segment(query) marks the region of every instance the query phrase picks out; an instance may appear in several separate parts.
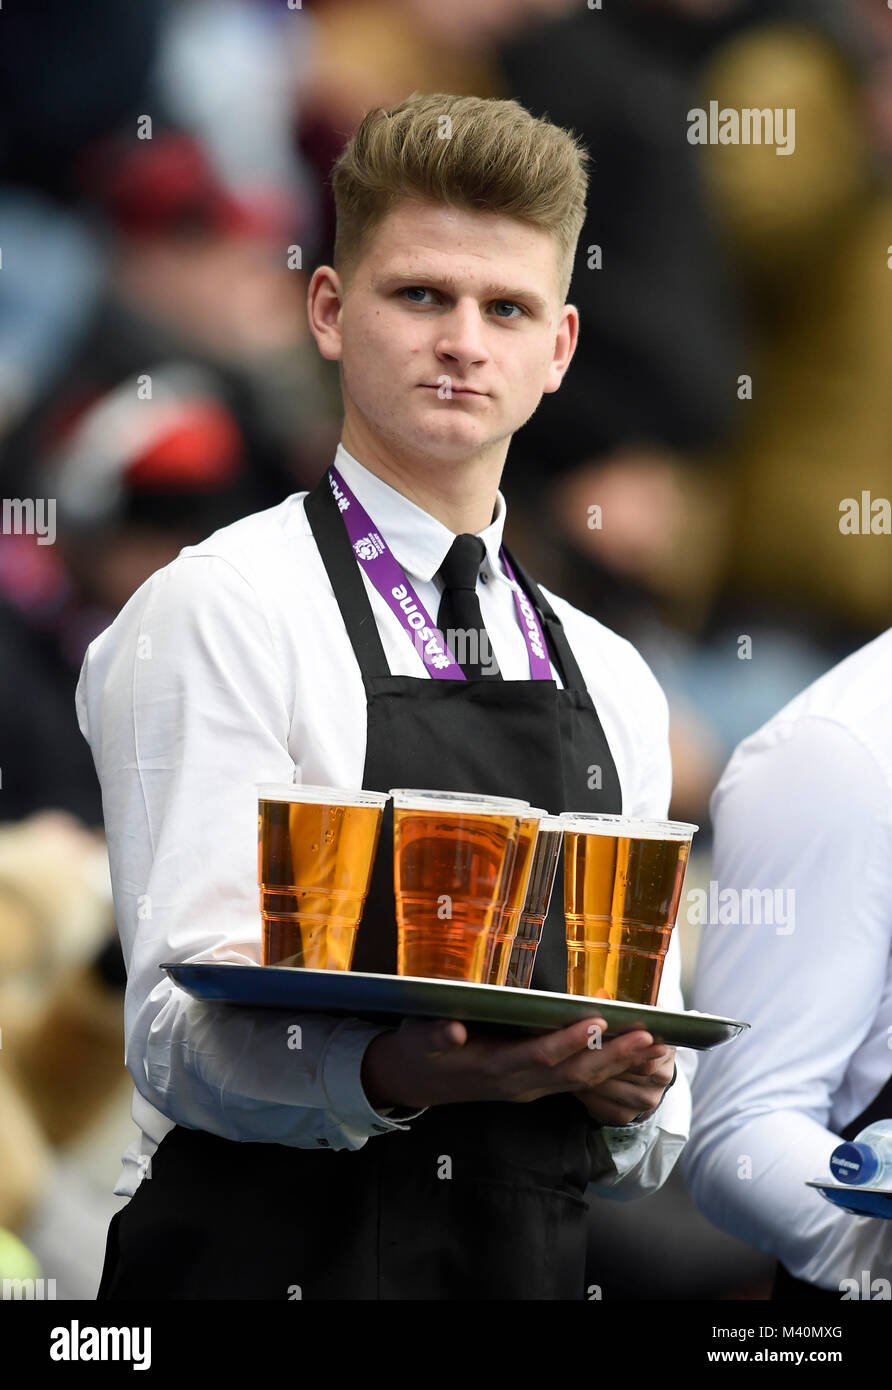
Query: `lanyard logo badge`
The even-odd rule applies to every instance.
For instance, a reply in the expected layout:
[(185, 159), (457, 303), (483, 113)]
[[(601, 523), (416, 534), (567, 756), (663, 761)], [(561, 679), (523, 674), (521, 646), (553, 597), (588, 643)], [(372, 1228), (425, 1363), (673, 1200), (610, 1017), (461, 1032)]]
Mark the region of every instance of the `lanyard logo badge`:
[(359, 559), (366, 561), (375, 560), (386, 548), (384, 542), (378, 533), (372, 532), (354, 542), (354, 551)]

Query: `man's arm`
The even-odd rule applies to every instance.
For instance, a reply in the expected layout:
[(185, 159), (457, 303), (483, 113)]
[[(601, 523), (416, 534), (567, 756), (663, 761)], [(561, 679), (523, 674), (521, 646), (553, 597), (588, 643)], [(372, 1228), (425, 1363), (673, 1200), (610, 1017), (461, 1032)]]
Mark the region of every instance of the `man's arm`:
[(141, 1095), (170, 1120), (232, 1139), (355, 1149), (396, 1123), (369, 1107), (360, 1080), (363, 1051), (383, 1027), (361, 1021), (207, 1005), (173, 985), (160, 962), (205, 959), (258, 964), (260, 953), (256, 782), (293, 782), (295, 767), (289, 748), (291, 713), (289, 679), (262, 604), (245, 578), (222, 557), (183, 555), (147, 582), (88, 653), (77, 690), (78, 718), (92, 749), (102, 790), (117, 923), (128, 972), (125, 1012), (126, 1064)]
[(887, 783), (870, 754), (843, 726), (812, 716), (758, 735), (732, 759), (712, 800), (715, 835), (714, 877), (725, 902), (761, 901), (760, 922), (741, 918), (703, 927), (694, 1000), (697, 1008), (747, 1020), (753, 1029), (729, 1046), (701, 1056), (695, 1087), (694, 1129), (683, 1162), (683, 1173), (698, 1206), (715, 1225), (778, 1257), (794, 1276), (830, 1289), (863, 1270), (888, 1273), (892, 1260), (892, 1227), (881, 1221), (857, 1218), (828, 1204), (806, 1181), (829, 1174), (828, 1159), (839, 1138), (828, 1126), (833, 1100), (843, 1085), (855, 1050), (871, 1035), (884, 1055), (874, 1073), (890, 1066), (886, 1029), (878, 1026), (888, 979), (890, 940), (888, 886), (892, 837)]

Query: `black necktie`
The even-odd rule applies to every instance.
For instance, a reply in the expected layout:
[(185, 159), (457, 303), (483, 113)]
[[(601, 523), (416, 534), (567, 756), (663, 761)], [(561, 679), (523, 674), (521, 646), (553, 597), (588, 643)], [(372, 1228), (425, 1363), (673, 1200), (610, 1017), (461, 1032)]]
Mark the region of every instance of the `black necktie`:
[(438, 612), (437, 624), (455, 658), (468, 678), (501, 677), (494, 653), (490, 647), (476, 590), (477, 577), (485, 551), (484, 541), (472, 534), (461, 534), (456, 537), (439, 570), (445, 584)]

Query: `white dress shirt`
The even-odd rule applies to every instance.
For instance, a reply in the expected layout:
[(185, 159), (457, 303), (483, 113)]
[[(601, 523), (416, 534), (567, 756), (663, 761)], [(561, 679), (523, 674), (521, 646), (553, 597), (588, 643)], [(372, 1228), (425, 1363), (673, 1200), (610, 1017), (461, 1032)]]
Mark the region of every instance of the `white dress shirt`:
[[(830, 1205), (806, 1180), (830, 1177), (828, 1159), (843, 1129), (875, 1099), (892, 1068), (892, 629), (822, 676), (736, 749), (712, 798), (719, 922), (704, 927), (698, 956), (695, 1007), (748, 1020), (753, 1029), (732, 1046), (701, 1058), (694, 1091), (694, 1125), (681, 1168), (698, 1206), (717, 1226), (778, 1257), (795, 1277), (829, 1289), (865, 1270), (887, 1278), (892, 1270), (892, 1223), (849, 1214)], [(726, 918), (739, 892), (747, 888), (773, 891), (772, 924), (751, 908), (739, 924), (722, 923), (722, 894), (728, 888)]]
[[(314, 1014), (300, 1017), (302, 1050), (284, 1048), (282, 1019), (274, 1012), (206, 1005), (172, 984), (159, 962), (207, 960), (259, 963), (261, 940), (256, 840), (256, 782), (361, 786), (366, 748), (366, 700), (361, 675), (299, 494), (216, 532), (149, 578), (87, 652), (76, 695), (79, 724), (93, 752), (101, 787), (118, 929), (129, 975), (125, 999), (125, 1061), (134, 1081), (133, 1118), (141, 1135), (126, 1151), (118, 1194), (132, 1194), (161, 1138), (175, 1122), (236, 1140), (355, 1149), (406, 1122), (370, 1107), (359, 1080), (363, 1052), (386, 1025)], [(613, 753), (628, 815), (664, 817), (671, 783), (666, 699), (644, 660), (628, 642), (552, 594)], [(603, 1128), (597, 1194), (624, 1200), (658, 1188), (669, 1174), (688, 1134), (694, 1053), (678, 1051), (678, 1078), (655, 1113), (639, 1125)], [(455, 536), (444, 525), (378, 478), (339, 446), (335, 464), (386, 540), (435, 621), (441, 584), (435, 577)], [(506, 680), (529, 678), (528, 657), (509, 582), (498, 559), (507, 506), (499, 491), (494, 520), (480, 535), (486, 547), (477, 593), (493, 650)], [(386, 603), (362, 576), (393, 675), (427, 676), (421, 657)], [(659, 1003), (682, 1010), (679, 945), (674, 937), (665, 964)]]

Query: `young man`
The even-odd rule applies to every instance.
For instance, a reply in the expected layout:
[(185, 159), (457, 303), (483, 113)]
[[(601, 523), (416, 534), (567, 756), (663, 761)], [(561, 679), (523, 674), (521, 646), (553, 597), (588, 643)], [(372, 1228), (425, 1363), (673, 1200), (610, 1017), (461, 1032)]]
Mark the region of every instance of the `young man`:
[[(592, 810), (664, 817), (670, 792), (666, 699), (631, 645), (536, 585), (501, 547), (506, 505), (498, 487), (511, 435), (562, 380), (577, 344), (578, 312), (565, 302), (586, 201), (585, 155), (569, 135), (510, 102), (417, 93), (391, 111), (367, 115), (333, 171), (338, 218), (335, 266), (316, 269), (307, 294), (310, 325), (323, 356), (339, 362), (346, 419), (333, 466), (315, 489), (224, 529), (153, 576), (88, 654), (79, 691), (80, 718), (102, 781), (117, 917), (129, 973), (125, 1027), (140, 1145), (127, 1153), (120, 1192), (135, 1195), (112, 1222), (100, 1297), (382, 1298), (585, 1298), (586, 1186), (601, 1197), (632, 1198), (661, 1186), (687, 1137), (692, 1054), (675, 1056), (641, 1029), (592, 1048), (591, 1019), (538, 1039), (471, 1037), (462, 1023), (405, 1021), (399, 1028), (309, 1014), (301, 1020), (303, 1049), (289, 1052), (280, 1017), (204, 1006), (174, 987), (158, 967), (167, 958), (260, 961), (255, 783), (301, 782), (383, 790), (403, 785), (519, 796), (551, 811)], [(395, 971), (391, 815), (385, 818), (353, 969)], [(433, 659), (374, 568), (383, 546), (417, 602), (456, 645)], [(538, 953), (532, 987), (562, 992), (567, 984), (560, 888)], [(659, 1000), (680, 1009), (678, 941), (672, 941)]]

